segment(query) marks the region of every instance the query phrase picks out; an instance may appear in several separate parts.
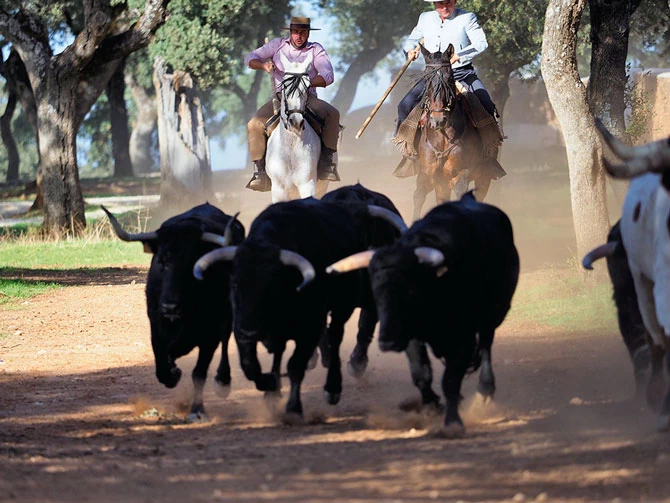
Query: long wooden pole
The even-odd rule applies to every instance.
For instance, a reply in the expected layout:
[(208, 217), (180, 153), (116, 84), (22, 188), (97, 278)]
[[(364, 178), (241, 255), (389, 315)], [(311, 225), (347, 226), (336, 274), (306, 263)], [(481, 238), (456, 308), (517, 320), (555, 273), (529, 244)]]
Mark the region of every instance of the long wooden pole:
[[(408, 58), (402, 67), (396, 75), (385, 92), (382, 97), (365, 120), (361, 127), (355, 136), (355, 139), (359, 139), (383, 103), (409, 66), (413, 59)], [(414, 50), (420, 50), (419, 44)]]

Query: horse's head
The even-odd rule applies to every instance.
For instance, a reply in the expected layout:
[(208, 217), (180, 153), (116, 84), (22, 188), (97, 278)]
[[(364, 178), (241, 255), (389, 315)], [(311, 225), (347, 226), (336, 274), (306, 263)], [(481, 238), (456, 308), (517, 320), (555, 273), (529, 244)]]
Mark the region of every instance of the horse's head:
[(423, 77), (426, 83), (423, 98), (424, 108), (429, 116), (429, 126), (435, 128), (442, 128), (446, 125), (450, 113), (455, 105), (456, 97), (455, 81), (451, 64), (451, 59), (454, 53), (454, 48), (451, 43), (445, 52), (430, 53), (422, 44), (420, 47), (426, 62), (426, 66)]
[(303, 62), (291, 62), (280, 52), (280, 59), (284, 68), (284, 78), (282, 82), (281, 95), (281, 119), (284, 127), (299, 134), (304, 128), (305, 112), (308, 96), (308, 91), (311, 83), (308, 72), (313, 60), (311, 52)]

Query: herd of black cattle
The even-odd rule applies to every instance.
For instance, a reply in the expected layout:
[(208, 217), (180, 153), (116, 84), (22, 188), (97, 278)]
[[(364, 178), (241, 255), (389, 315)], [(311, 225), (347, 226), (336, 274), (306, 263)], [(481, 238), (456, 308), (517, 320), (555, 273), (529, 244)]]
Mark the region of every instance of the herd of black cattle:
[[(495, 394), (495, 379), (490, 355), (495, 331), (508, 313), (519, 275), (519, 261), (509, 218), (499, 208), (477, 201), (471, 191), (458, 200), (438, 205), (408, 228), (390, 199), (359, 184), (330, 191), (320, 200), (312, 198), (271, 204), (255, 218), (247, 234), (238, 219), (206, 203), (165, 221), (155, 232), (128, 234), (113, 215), (104, 208), (118, 236), (124, 241), (140, 241), (153, 256), (145, 289), (157, 379), (167, 387), (174, 388), (182, 375), (174, 360), (199, 348), (197, 362), (192, 373), (194, 391), (189, 420), (205, 419), (203, 389), (209, 366), (220, 342), (223, 351), (214, 381), (224, 393), (230, 390), (231, 376), (227, 348), (233, 332), (244, 375), (269, 397), (280, 393), (282, 356), (290, 339), (296, 346), (286, 366), (291, 388), (286, 407), (286, 416), (303, 417), (300, 388), (306, 371), (316, 365), (319, 352), (326, 371), (325, 397), (328, 404), (337, 404), (342, 392), (340, 349), (345, 325), (356, 308), (360, 308), (356, 345), (347, 364), (350, 373), (359, 378), (365, 371), (375, 326), (380, 323), (378, 344), (382, 351), (404, 351), (409, 361), (413, 383), (420, 390), (423, 406), (441, 408), (440, 399), (432, 388), (432, 370), (426, 346), (446, 365), (441, 384), (446, 408), (444, 431), (457, 434), (465, 430), (458, 410), (464, 375), (479, 369), (478, 393), (489, 399)], [(631, 260), (638, 253), (631, 251), (618, 222), (609, 234), (609, 243), (586, 256), (583, 264), (589, 269), (593, 261), (606, 255), (613, 284), (621, 331), (632, 358), (639, 391), (646, 389), (649, 405), (660, 409), (659, 429), (669, 428), (670, 396), (664, 388), (663, 365), (667, 336), (658, 343), (648, 329), (648, 307), (642, 304), (638, 275), (653, 283), (654, 279)], [(641, 156), (648, 158), (658, 189), (656, 196), (670, 200), (670, 169), (670, 139), (638, 148), (633, 156), (602, 128), (607, 144), (631, 166)], [(263, 372), (256, 352), (259, 341), (273, 356), (271, 372)], [(650, 229), (670, 243), (670, 214), (667, 207), (660, 228)], [(619, 172), (621, 166), (605, 163), (610, 172)], [(640, 220), (639, 209), (630, 219)]]

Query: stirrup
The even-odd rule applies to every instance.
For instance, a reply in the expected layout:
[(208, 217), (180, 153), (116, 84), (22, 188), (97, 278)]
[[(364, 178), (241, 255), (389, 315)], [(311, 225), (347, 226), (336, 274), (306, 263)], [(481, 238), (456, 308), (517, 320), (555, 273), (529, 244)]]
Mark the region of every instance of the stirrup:
[(251, 179), (246, 186), (246, 188), (256, 191), (265, 192), (270, 191), (272, 184), (270, 179), (266, 173), (262, 172), (254, 172)]
[(341, 180), (339, 174), (335, 165), (328, 165), (326, 166), (322, 166), (317, 168), (317, 178), (320, 180), (338, 182)]

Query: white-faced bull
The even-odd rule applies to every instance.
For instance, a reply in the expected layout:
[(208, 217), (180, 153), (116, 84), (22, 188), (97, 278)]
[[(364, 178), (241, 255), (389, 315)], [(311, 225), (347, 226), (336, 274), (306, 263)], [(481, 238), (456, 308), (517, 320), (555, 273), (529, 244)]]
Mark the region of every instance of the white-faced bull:
[[(328, 314), (334, 327), (343, 326), (355, 309), (357, 299), (350, 293), (356, 291), (361, 280), (354, 275), (340, 278), (329, 278), (324, 271), (328, 264), (363, 249), (350, 212), (338, 205), (309, 198), (272, 204), (258, 215), (252, 224), (247, 238), (239, 245), (216, 250), (201, 258), (193, 270), (197, 278), (212, 264), (220, 260), (232, 260), (232, 297), (234, 313), (234, 330), (242, 368), (247, 378), (255, 382), (257, 389), (268, 392), (279, 392), (279, 372), (281, 357), (289, 340), (295, 341), (295, 351), (286, 365), (291, 388), (286, 410), (287, 415), (302, 416), (303, 410), (300, 395), (300, 388), (308, 363), (324, 333)], [(326, 331), (330, 359), (326, 382), (324, 387), (327, 403), (337, 404), (343, 388), (339, 352), (343, 332), (335, 329)], [(257, 354), (257, 342), (261, 343), (275, 356), (271, 372), (263, 373)]]
[(116, 218), (103, 206), (118, 237), (125, 241), (138, 241), (143, 243), (146, 251), (153, 254), (146, 287), (147, 311), (150, 322), (152, 347), (155, 359), (155, 369), (158, 380), (168, 388), (176, 387), (182, 373), (175, 363), (176, 359), (189, 353), (195, 348), (199, 348), (197, 363), (192, 373), (194, 392), (189, 417), (191, 421), (206, 419), (203, 398), (203, 390), (208, 368), (220, 342), (222, 350), (221, 360), (215, 376), (218, 391), (225, 395), (229, 392), (231, 380), (227, 349), (232, 327), (232, 315), (229, 297), (229, 264), (222, 264), (210, 271), (204, 282), (196, 281), (192, 273), (196, 260), (206, 253), (220, 246), (241, 242), (244, 237), (244, 227), (235, 219), (209, 204), (203, 204), (165, 221), (156, 231), (134, 234), (126, 232)]
[[(667, 353), (670, 346), (670, 138), (635, 147), (625, 145), (612, 136), (600, 122), (596, 121), (601, 134), (613, 152), (622, 162), (615, 163), (604, 160), (605, 167), (609, 174), (618, 178), (632, 178), (623, 206), (621, 221), (621, 238), (628, 257), (628, 263), (635, 287), (641, 316), (653, 345)], [(660, 410), (657, 427), (661, 430), (667, 430), (670, 426), (670, 390), (668, 390)], [(670, 367), (670, 360), (666, 359), (666, 365)]]
[[(324, 195), (321, 200), (341, 205), (351, 211), (361, 240), (367, 250), (377, 248), (394, 243), (407, 228), (397, 208), (387, 196), (368, 189), (359, 183), (358, 184), (339, 188)], [(357, 306), (361, 307), (358, 324), (357, 341), (348, 363), (348, 372), (355, 377), (362, 377), (368, 365), (368, 350), (372, 340), (378, 317), (367, 270), (363, 270), (362, 281), (357, 292), (350, 292), (358, 298)], [(409, 359), (413, 382), (421, 392), (423, 405), (438, 405), (439, 397), (432, 389), (432, 371), (425, 344), (413, 339), (406, 352)], [(371, 209), (382, 208), (386, 211), (382, 215), (377, 211), (371, 211)], [(322, 349), (322, 358), (327, 358), (327, 353)]]
[(335, 270), (344, 271), (349, 269), (349, 259), (358, 267), (368, 267), (380, 321), (379, 345), (381, 350), (404, 351), (413, 338), (427, 342), (437, 357), (443, 359), (446, 365), (442, 386), (446, 401), (445, 426), (448, 432), (463, 432), (463, 424), (458, 411), (462, 381), (467, 371), (481, 367), (478, 391), (489, 398), (495, 392), (495, 380), (491, 364), (491, 349), (495, 330), (503, 321), (509, 309), (519, 275), (519, 258), (514, 244), (511, 224), (507, 216), (496, 207), (476, 201), (470, 191), (460, 201), (445, 203), (434, 208), (422, 219), (418, 221), (393, 245), (352, 257), (332, 266)]

